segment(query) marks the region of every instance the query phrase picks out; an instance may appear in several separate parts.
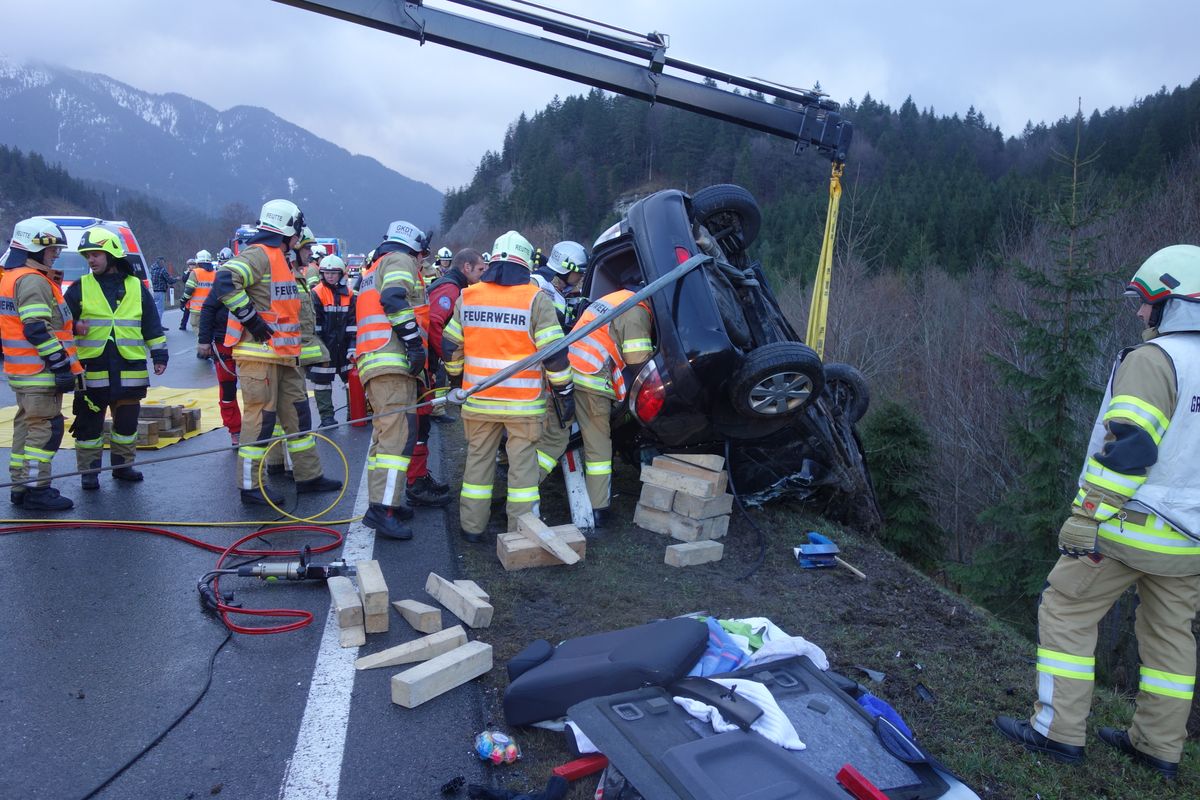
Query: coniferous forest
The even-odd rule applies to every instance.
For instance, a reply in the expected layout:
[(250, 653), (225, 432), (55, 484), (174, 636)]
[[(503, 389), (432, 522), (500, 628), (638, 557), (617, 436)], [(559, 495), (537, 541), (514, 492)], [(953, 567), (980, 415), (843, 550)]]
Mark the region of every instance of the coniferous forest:
[[(856, 133), (844, 174), (826, 360), (852, 363), (870, 379), (874, 410), (862, 424), (876, 486), (886, 503), (884, 541), (956, 589), (964, 590), (1015, 623), (1028, 626), (1031, 605), (1055, 556), (1056, 532), (1068, 509), (1091, 423), (1116, 351), (1138, 341), (1138, 325), (1120, 298), (1124, 283), (1145, 257), (1166, 244), (1200, 242), (1200, 80), (1185, 88), (1161, 89), (1124, 107), (1084, 114), (1068, 108), (1056, 122), (1032, 123), (1008, 138), (977, 109), (946, 115), (908, 99), (896, 109), (867, 96), (842, 106)], [(748, 187), (763, 209), (763, 226), (754, 250), (802, 331), (828, 203), (829, 162), (810, 153), (794, 154), (793, 144), (726, 123), (595, 91), (559, 100), (510, 126), (501, 149), (484, 155), (470, 184), (447, 192), (442, 222), (449, 234), (463, 212), (475, 206), (495, 231), (518, 228), (544, 247), (569, 237), (588, 244), (636, 198), (667, 186), (691, 192), (718, 182)]]

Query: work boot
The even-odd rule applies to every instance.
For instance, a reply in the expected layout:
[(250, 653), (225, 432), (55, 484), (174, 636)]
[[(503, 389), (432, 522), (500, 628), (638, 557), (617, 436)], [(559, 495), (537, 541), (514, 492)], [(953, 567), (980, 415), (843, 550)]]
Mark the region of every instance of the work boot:
[(1032, 752), (1044, 755), (1063, 764), (1079, 764), (1085, 759), (1084, 748), (1055, 741), (1034, 730), (1028, 720), (1020, 720), (1007, 716), (999, 716), (994, 721), (995, 726), (1003, 736), (1022, 745)]
[(293, 472), (287, 469), (284, 462), (279, 462), (275, 463), (268, 463), (265, 468), (266, 474), (272, 476), (285, 474), (290, 476)]
[(475, 533), (462, 529), (461, 534), (462, 538), (466, 541), (473, 544), (484, 543), (484, 533)]
[(592, 510), (594, 530), (598, 531), (607, 527), (611, 524), (612, 520), (611, 510), (608, 508)]
[(110, 460), (113, 467), (112, 474), (113, 478), (119, 480), (127, 482), (141, 482), (144, 478), (143, 474), (139, 471), (128, 465), (124, 457), (116, 455), (111, 455)]
[(26, 489), (22, 488), (19, 489), (14, 487), (10, 491), (10, 500), (11, 504), (18, 507), (23, 506), (25, 499)]
[(436, 424), (452, 424), (458, 421), (456, 416), (447, 412), (447, 413), (439, 415), (435, 414), (431, 416), (431, 421)]
[(410, 505), (424, 507), (443, 507), (450, 503), (451, 499), (448, 491), (438, 491), (434, 482), (429, 476), (425, 475), (415, 480), (406, 490), (406, 497)]
[(81, 483), (82, 489), (87, 491), (98, 490), (100, 486), (99, 474), (96, 472), (89, 472), (81, 475)]
[(320, 420), (320, 427), (325, 428), (337, 425), (336, 418), (332, 417), (325, 417)]
[(445, 483), (439, 482), (433, 477), (432, 473), (428, 473), (424, 477), (428, 479), (430, 485), (437, 493), (449, 493), (450, 489), (449, 485)]
[(378, 504), (372, 503), (363, 518), (364, 526), (374, 529), (377, 534), (390, 538), (400, 540), (408, 540), (413, 538), (413, 530), (401, 520), (395, 509)]
[(333, 479), (321, 475), (311, 479), (296, 482), (296, 490), (298, 494), (327, 492), (340, 490), (343, 482)]
[(1177, 780), (1178, 762), (1170, 762), (1151, 756), (1136, 749), (1132, 744), (1127, 731), (1111, 727), (1100, 727), (1097, 732), (1100, 740), (1132, 758), (1134, 762), (1158, 772), (1165, 780), (1172, 781)]
[(240, 490), (241, 501), (245, 505), (257, 505), (270, 507), (270, 505), (264, 497), (263, 492), (270, 498), (271, 502), (280, 507), (285, 503), (285, 498), (277, 492), (273, 491), (266, 487), (262, 487), (262, 490), (256, 489), (249, 490), (245, 489)]
[(52, 487), (36, 487), (27, 489), (24, 493), (24, 500), (23, 507), (28, 510), (64, 511), (73, 508), (73, 501), (61, 495), (58, 490)]

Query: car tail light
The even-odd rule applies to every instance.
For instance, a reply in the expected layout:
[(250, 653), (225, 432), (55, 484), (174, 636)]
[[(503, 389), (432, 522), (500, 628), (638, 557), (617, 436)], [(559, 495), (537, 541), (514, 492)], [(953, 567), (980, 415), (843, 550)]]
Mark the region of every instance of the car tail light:
[(642, 423), (647, 424), (654, 420), (662, 410), (666, 397), (666, 390), (656, 364), (651, 360), (641, 371), (630, 388), (630, 407), (634, 414)]
[(678, 245), (675, 249), (675, 254), (677, 259), (677, 263), (681, 264), (688, 260), (691, 256), (691, 253), (685, 248)]

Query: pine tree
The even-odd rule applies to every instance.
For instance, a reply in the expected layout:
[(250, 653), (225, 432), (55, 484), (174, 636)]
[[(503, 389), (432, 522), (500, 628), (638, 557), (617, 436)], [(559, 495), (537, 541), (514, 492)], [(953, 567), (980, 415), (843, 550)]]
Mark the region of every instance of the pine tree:
[(863, 425), (863, 436), (878, 501), (884, 516), (884, 525), (880, 538), (883, 544), (898, 554), (926, 569), (935, 567), (942, 554), (945, 533), (934, 521), (930, 503), (922, 496), (922, 489), (934, 483), (930, 463), (932, 448), (929, 436), (915, 412), (907, 405), (893, 401), (874, 411)]
[(999, 311), (1017, 335), (1019, 358), (1015, 361), (992, 358), (1006, 384), (1016, 389), (1023, 400), (1008, 416), (1009, 443), (1023, 464), (1008, 493), (982, 517), (996, 529), (996, 541), (981, 551), (962, 575), (966, 588), (1002, 613), (1020, 604), (1032, 604), (1056, 555), (1056, 536), (1073, 496), (1088, 422), (1101, 396), (1089, 369), (1098, 354), (1100, 338), (1110, 322), (1111, 310), (1101, 301), (1108, 277), (1094, 270), (1092, 262), (1099, 242), (1087, 232), (1105, 213), (1105, 204), (1095, 197), (1089, 169), (1096, 155), (1082, 156), (1083, 116), (1077, 113), (1073, 153), (1055, 153), (1056, 160), (1065, 168), (1066, 176), (1046, 222), (1052, 232), (1053, 263), (1046, 265), (1016, 264), (1016, 276), (1029, 288), (1033, 301), (1029, 318), (1009, 308)]

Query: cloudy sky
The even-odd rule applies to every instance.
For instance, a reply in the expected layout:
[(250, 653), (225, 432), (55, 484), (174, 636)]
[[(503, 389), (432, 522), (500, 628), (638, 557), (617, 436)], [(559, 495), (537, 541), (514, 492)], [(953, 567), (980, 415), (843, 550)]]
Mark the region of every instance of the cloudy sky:
[[(1200, 26), (1200, 3), (1183, 0), (1006, 0), (845, 0), (823, 4), (781, 0), (592, 0), (539, 0), (544, 4), (634, 31), (660, 31), (670, 35), (669, 56), (729, 72), (807, 88), (817, 81), (834, 100), (859, 99), (867, 93), (896, 107), (910, 94), (920, 107), (961, 114), (972, 104), (1007, 134), (1019, 133), (1026, 121), (1051, 121), (1072, 113), (1079, 97), (1086, 111), (1125, 105), (1164, 86), (1187, 84), (1200, 75), (1195, 39)], [(417, 42), (264, 0), (56, 0), (49, 30), (45, 4), (5, 2), (3, 53), (106, 74), (146, 91), (184, 93), (222, 110), (241, 104), (260, 105), (356, 153), (368, 154), (406, 175), (443, 189), (468, 183), (483, 152), (500, 147), (506, 126), (521, 112), (535, 112), (554, 96), (587, 91), (586, 87), (441, 46)], [(463, 15), (484, 16), (444, 0), (428, 0), (427, 5)], [(385, 8), (396, 0), (373, 0)]]

